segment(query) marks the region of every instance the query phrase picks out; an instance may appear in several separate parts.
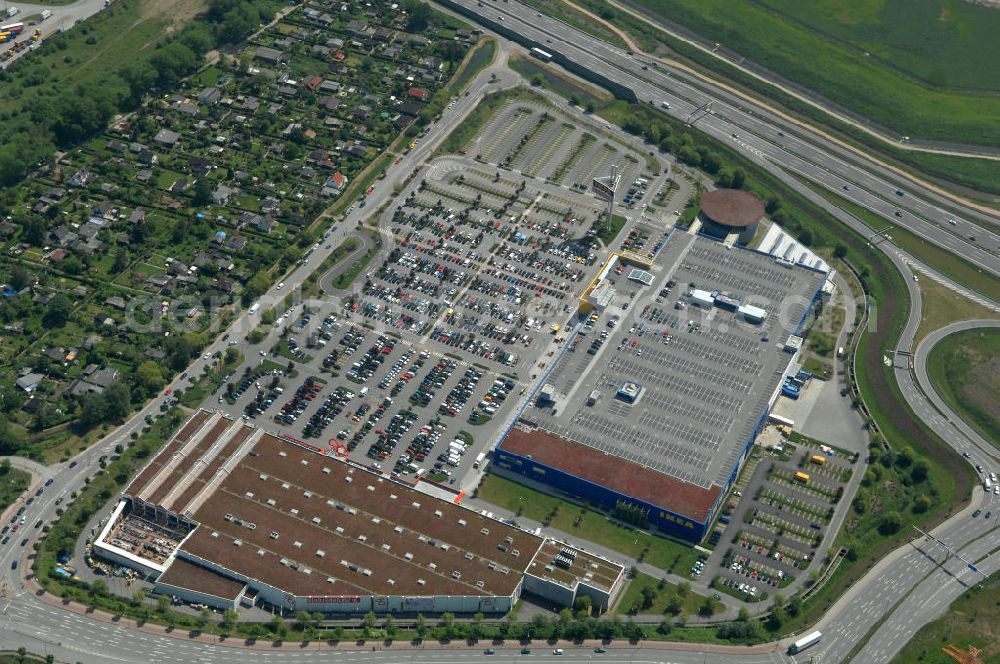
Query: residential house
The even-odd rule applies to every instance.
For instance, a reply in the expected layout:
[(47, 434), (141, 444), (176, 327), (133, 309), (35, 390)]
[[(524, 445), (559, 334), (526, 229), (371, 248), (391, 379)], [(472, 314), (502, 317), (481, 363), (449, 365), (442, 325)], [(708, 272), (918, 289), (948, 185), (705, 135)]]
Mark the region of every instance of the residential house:
[(84, 167), (76, 171), (67, 181), (68, 186), (81, 188), (85, 187), (91, 176), (90, 171)]
[(256, 48), (254, 58), (268, 64), (275, 65), (281, 64), (285, 62), (289, 59), (289, 55), (277, 49), (261, 46)]
[(17, 387), (27, 393), (31, 393), (37, 389), (44, 378), (43, 374), (35, 372), (31, 372), (30, 370), (26, 370), (15, 382)]
[(155, 136), (154, 139), (157, 143), (170, 147), (174, 146), (180, 139), (180, 134), (171, 130), (164, 128), (159, 131)]
[(217, 103), (221, 98), (221, 93), (216, 87), (210, 86), (205, 88), (199, 93), (197, 98), (200, 103), (208, 105)]
[(213, 203), (217, 205), (227, 205), (232, 197), (236, 192), (234, 189), (224, 184), (219, 184), (212, 195)]
[(327, 179), (321, 192), (325, 196), (337, 196), (343, 192), (349, 181), (347, 177), (343, 173), (338, 170)]

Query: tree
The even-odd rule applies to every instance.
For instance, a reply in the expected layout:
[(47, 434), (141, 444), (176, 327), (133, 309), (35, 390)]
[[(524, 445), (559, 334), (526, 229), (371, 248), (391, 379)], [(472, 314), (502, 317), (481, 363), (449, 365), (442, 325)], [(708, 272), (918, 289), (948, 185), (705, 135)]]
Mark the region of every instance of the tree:
[(166, 612), (170, 605), (171, 601), (169, 596), (162, 594), (157, 597), (158, 612), (162, 613)]
[(735, 189), (742, 189), (745, 183), (746, 175), (742, 170), (738, 169), (733, 172), (730, 184), (731, 187)]
[(895, 534), (902, 527), (903, 521), (901, 515), (896, 511), (889, 511), (883, 515), (878, 527), (879, 533), (885, 536)]
[(365, 628), (369, 629), (374, 628), (377, 620), (376, 614), (371, 610), (365, 614), (363, 622)]
[(105, 408), (105, 419), (113, 421), (123, 420), (128, 414), (130, 410), (130, 394), (127, 385), (123, 382), (117, 382), (106, 389), (103, 394)]
[(124, 248), (119, 248), (116, 252), (112, 269), (116, 273), (120, 273), (125, 270), (128, 265), (128, 259), (127, 254)]
[(408, 32), (417, 33), (422, 32), (427, 29), (432, 14), (430, 6), (422, 2), (415, 0), (409, 0), (403, 4), (408, 16), (406, 26)]
[(228, 609), (223, 612), (223, 624), (229, 627), (231, 627), (235, 625), (239, 618), (239, 612), (233, 609)]
[(149, 394), (158, 391), (165, 381), (161, 368), (157, 363), (150, 360), (139, 365), (136, 370), (136, 378), (140, 387), (144, 388)]
[(427, 628), (426, 621), (422, 613), (418, 613), (416, 620), (416, 626), (415, 628), (418, 638), (422, 640), (424, 639), (427, 633)]
[(273, 633), (280, 637), (284, 637), (287, 633), (287, 627), (282, 616), (276, 614), (269, 623), (269, 627)]
[(9, 284), (15, 292), (19, 292), (29, 284), (30, 276), (22, 266), (18, 265), (12, 269)]
[(197, 624), (199, 628), (203, 628), (208, 622), (212, 615), (212, 611), (207, 607), (203, 607), (200, 612), (197, 620)]
[(63, 293), (59, 293), (52, 298), (48, 305), (42, 321), (45, 328), (50, 329), (62, 327), (66, 324), (72, 311), (72, 304), (67, 296)]
[(847, 246), (841, 243), (837, 243), (834, 249), (833, 253), (834, 257), (841, 260), (845, 259), (848, 253), (848, 249)]
[(91, 427), (105, 421), (106, 417), (106, 403), (102, 395), (95, 392), (89, 392), (80, 397), (79, 413), (78, 418), (80, 423), (85, 427)]
[(918, 484), (922, 483), (927, 479), (929, 471), (929, 467), (925, 460), (919, 460), (914, 463), (911, 470), (910, 476), (913, 483)]
[(93, 595), (108, 595), (108, 585), (103, 579), (97, 579), (92, 581), (90, 585), (90, 593)]
[(12, 469), (12, 465), (10, 459), (3, 459), (0, 463), (0, 477), (8, 475)]
[(192, 191), (192, 200), (195, 206), (205, 206), (212, 202), (214, 189), (212, 181), (206, 177), (201, 177), (195, 184)]
[(393, 617), (390, 615), (388, 615), (385, 620), (384, 627), (387, 638), (394, 638), (397, 633), (397, 629), (395, 625)]
[(307, 625), (311, 619), (311, 615), (309, 611), (304, 610), (300, 610), (295, 613), (296, 623), (296, 628), (300, 631), (304, 631)]
[(641, 591), (641, 600), (640, 607), (645, 610), (653, 606), (657, 594), (655, 588), (648, 586), (644, 586)]
[[(25, 241), (34, 246), (38, 247), (45, 244), (45, 227), (42, 221), (35, 218), (31, 218), (24, 223), (24, 237)], [(2, 160), (0, 160), (0, 167), (2, 167)]]

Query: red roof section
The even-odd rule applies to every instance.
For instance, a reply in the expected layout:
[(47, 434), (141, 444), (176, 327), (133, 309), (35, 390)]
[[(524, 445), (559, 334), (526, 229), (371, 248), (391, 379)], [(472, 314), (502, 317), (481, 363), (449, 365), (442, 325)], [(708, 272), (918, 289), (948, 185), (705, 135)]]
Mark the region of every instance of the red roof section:
[(679, 515), (704, 522), (721, 492), (721, 487), (715, 486), (706, 489), (680, 480), (630, 461), (608, 455), (598, 450), (552, 434), (540, 429), (527, 430), (518, 426), (513, 428), (499, 447), (505, 451), (525, 457), (530, 456), (534, 461), (565, 472), (623, 494), (669, 510)]
[(765, 211), (763, 202), (752, 194), (736, 189), (719, 189), (705, 194), (701, 201), (701, 212), (718, 224), (734, 227), (744, 227), (752, 225), (762, 219)]
[(427, 91), (419, 88), (413, 87), (408, 90), (408, 96), (418, 99), (423, 100), (427, 97)]

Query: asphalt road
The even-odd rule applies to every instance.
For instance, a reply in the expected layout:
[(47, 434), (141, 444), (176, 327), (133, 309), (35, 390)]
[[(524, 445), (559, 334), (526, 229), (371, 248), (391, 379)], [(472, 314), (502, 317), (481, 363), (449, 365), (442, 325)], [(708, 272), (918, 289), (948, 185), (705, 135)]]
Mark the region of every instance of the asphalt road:
[[(105, 622), (45, 603), (24, 590), (22, 575), (26, 550), (12, 537), (12, 546), (0, 551), (0, 565), (5, 599), (0, 599), (0, 647), (23, 647), (69, 661), (215, 661), (261, 659), (268, 661), (339, 660), (453, 662), (480, 659), (477, 650), (465, 650), (346, 653), (338, 655), (297, 647), (279, 651), (263, 647), (250, 651), (195, 641), (185, 635), (167, 636), (159, 630), (138, 633), (126, 626)], [(827, 637), (807, 655), (821, 654), (826, 662), (843, 661), (851, 649), (880, 618), (884, 620), (867, 647), (855, 661), (887, 661), (920, 625), (937, 615), (977, 577), (956, 559), (939, 564), (944, 554), (937, 546), (920, 541), (892, 553), (847, 593), (819, 623)], [(55, 499), (81, 487), (85, 476), (96, 470), (96, 459), (142, 427), (144, 415), (158, 413), (159, 400), (153, 400), (139, 413), (102, 442), (78, 456), (75, 469), (65, 464), (39, 469), (42, 479), (54, 481), (26, 511), (26, 526), (55, 517)], [(378, 183), (367, 204), (374, 211), (391, 195), (393, 183), (403, 181), (465, 115), (487, 89), (514, 83), (511, 73), (497, 70), (501, 83), (489, 83), (489, 69), (474, 80), (469, 97), (462, 97), (420, 140), (420, 145), (389, 170), (387, 179)], [(708, 653), (679, 649), (650, 650), (618, 649), (601, 656), (589, 651), (568, 650), (561, 661), (702, 662), (786, 662), (790, 659), (777, 652), (757, 653)], [(966, 514), (985, 500), (980, 488), (968, 509), (935, 529), (935, 536), (962, 549), (970, 560), (977, 560), (996, 545), (996, 526)], [(337, 224), (337, 230), (312, 256), (313, 265), (317, 265), (351, 232), (369, 211), (358, 208)], [(262, 308), (278, 303), (314, 269), (306, 263), (284, 278), (284, 291), (273, 290), (260, 299)], [(928, 424), (958, 450), (965, 439), (957, 429), (932, 419)], [(491, 657), (500, 661), (519, 661), (553, 656), (548, 648), (535, 648), (529, 657), (505, 650)], [(237, 339), (253, 327), (253, 318), (243, 312), (224, 334)], [(603, 53), (612, 47), (589, 44), (576, 32), (571, 48), (586, 54)], [(713, 121), (698, 125), (725, 136), (732, 123), (710, 115)], [(997, 553), (978, 564), (987, 574), (1000, 566)], [(904, 202), (934, 212), (936, 205), (906, 196)], [(199, 357), (187, 370), (188, 375), (198, 375), (206, 362)], [(640, 89), (663, 96), (663, 90), (640, 80)], [(224, 351), (227, 343), (221, 336), (206, 351)], [(895, 187), (871, 174), (873, 188)], [(904, 391), (908, 399), (918, 399), (923, 408), (927, 401), (918, 390), (911, 394)], [(909, 273), (902, 256), (889, 250), (902, 271)], [(890, 200), (885, 192), (866, 192), (866, 196)], [(858, 221), (838, 211), (843, 221), (857, 227)], [(981, 260), (996, 261), (992, 253), (982, 252)], [(10, 570), (10, 561), (20, 559), (18, 570)], [(943, 240), (955, 235), (942, 226)], [(751, 139), (765, 147), (775, 145), (761, 139)], [(910, 315), (919, 321), (919, 303)], [(170, 388), (185, 387), (179, 377)], [(966, 253), (972, 245), (956, 247)], [(833, 174), (827, 174), (831, 182), (839, 182)], [(604, 62), (609, 72), (616, 68)]]
[[(61, 5), (46, 5), (18, 2), (14, 0), (6, 0), (0, 7), (0, 23), (5, 24), (19, 22), (23, 22), (25, 18), (37, 14), (46, 9), (52, 12), (52, 16), (45, 20), (38, 23), (26, 26), (20, 37), (16, 42), (28, 41), (36, 28), (41, 28), (43, 39), (59, 31), (69, 29), (78, 21), (83, 20), (100, 11), (104, 6), (104, 0), (78, 0), (69, 4)], [(15, 53), (13, 57), (0, 64), (0, 68), (5, 67), (29, 53), (28, 48)], [(18, 14), (12, 17), (6, 17), (6, 8), (16, 7), (20, 10)], [(2, 45), (4, 50), (11, 47), (14, 42), (9, 42)]]
[[(483, 21), (484, 25), (515, 31), (534, 44), (633, 90), (639, 100), (685, 121), (692, 112), (712, 101), (712, 111), (693, 122), (695, 127), (719, 140), (726, 141), (747, 157), (770, 169), (780, 167), (818, 184), (909, 229), (933, 243), (959, 254), (978, 266), (1000, 276), (1000, 235), (995, 231), (1000, 219), (969, 208), (964, 208), (930, 190), (905, 181), (882, 167), (799, 125), (793, 125), (764, 108), (752, 105), (719, 87), (711, 88), (703, 81), (656, 61), (630, 55), (625, 51), (579, 31), (554, 18), (543, 15), (517, 1), (497, 2), (491, 0), (449, 0)], [(664, 100), (672, 105), (668, 112), (659, 106)], [(797, 180), (794, 188), (801, 190), (806, 188)], [(971, 225), (970, 220), (991, 229)]]

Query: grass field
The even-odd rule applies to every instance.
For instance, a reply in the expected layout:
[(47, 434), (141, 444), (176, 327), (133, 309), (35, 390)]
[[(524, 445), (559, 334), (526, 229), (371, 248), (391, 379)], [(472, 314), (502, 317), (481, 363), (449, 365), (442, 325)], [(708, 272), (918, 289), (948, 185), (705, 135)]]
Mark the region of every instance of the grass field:
[(928, 374), (937, 391), (948, 406), (1000, 450), (1000, 330), (993, 329), (960, 331), (942, 339), (932, 350), (928, 358)]
[(632, 558), (642, 557), (643, 561), (671, 573), (686, 574), (700, 555), (694, 547), (625, 527), (612, 521), (604, 514), (556, 498), (495, 475), (488, 474), (479, 488), (478, 498), (515, 513), (519, 512), (527, 518), (542, 522), (548, 521), (553, 527), (592, 542), (598, 543)]
[(993, 311), (957, 293), (953, 290), (929, 278), (923, 278), (919, 283), (922, 301), (921, 322), (913, 343), (917, 344), (931, 332), (953, 322), (977, 319), (999, 319), (1000, 315)]
[(902, 134), (929, 139), (1000, 146), (1000, 98), (993, 94), (1000, 86), (1000, 69), (994, 65), (1000, 54), (1000, 12), (957, 0), (857, 0), (797, 2), (793, 0), (761, 0), (755, 3), (726, 0), (632, 0), (648, 14), (683, 25), (708, 40), (718, 42), (782, 76)]
[[(683, 587), (657, 579), (640, 572), (629, 584), (617, 603), (614, 612), (620, 614), (647, 614), (696, 615), (707, 601), (713, 607), (713, 613), (721, 611), (724, 607), (720, 601), (690, 592), (690, 587)], [(643, 591), (649, 587), (653, 592), (647, 591), (646, 596), (652, 601), (647, 603)]]
[(24, 471), (13, 468), (4, 468), (0, 467), (0, 512), (10, 505), (27, 489), (30, 484), (30, 474)]
[(986, 664), (1000, 664), (1000, 632), (997, 628), (997, 607), (1000, 602), (1000, 576), (995, 574), (981, 587), (967, 591), (952, 604), (945, 615), (921, 628), (893, 660), (891, 664), (955, 664), (955, 659), (942, 652), (942, 648), (949, 645), (954, 646), (960, 653), (965, 653), (970, 645), (983, 649), (980, 660)]

